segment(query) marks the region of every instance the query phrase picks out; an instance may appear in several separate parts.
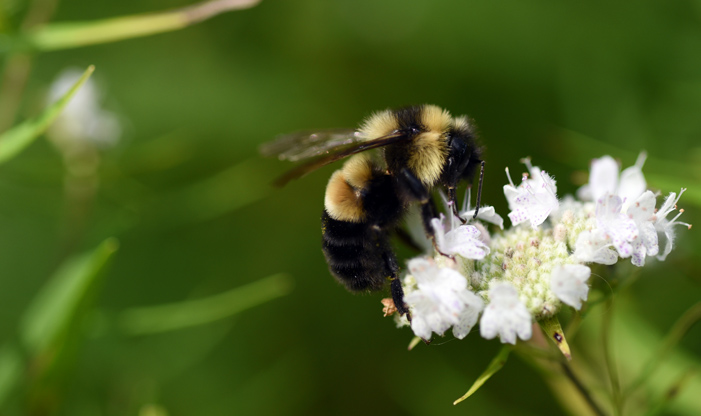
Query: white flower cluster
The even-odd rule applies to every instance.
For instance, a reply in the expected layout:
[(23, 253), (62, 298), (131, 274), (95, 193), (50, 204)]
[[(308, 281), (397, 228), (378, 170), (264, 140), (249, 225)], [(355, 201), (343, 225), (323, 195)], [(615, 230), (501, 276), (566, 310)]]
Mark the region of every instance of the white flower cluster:
[[(579, 310), (588, 297), (590, 270), (586, 263), (614, 264), (620, 258), (631, 258), (633, 265), (642, 266), (649, 255), (664, 260), (674, 245), (674, 226), (688, 224), (677, 221), (683, 210), (669, 220), (684, 189), (667, 197), (659, 210), (655, 210), (656, 194), (648, 190), (642, 171), (645, 154), (641, 154), (636, 164), (619, 174), (618, 164), (609, 155), (592, 161), (589, 183), (578, 190), (579, 201), (569, 195), (559, 201), (555, 179), (525, 159), (529, 173), (523, 175), (521, 183), (517, 187), (506, 170), (509, 183), (503, 187), (510, 211), (511, 229), (490, 235), (480, 221), (491, 222), (503, 229), (503, 219), (490, 207), (481, 207), (475, 224), (466, 224), (451, 215), (449, 221), (442, 215), (431, 222), (438, 252), (433, 258), (421, 257), (410, 260), (408, 264), (409, 271), (403, 281), (405, 300), (411, 311), (412, 319), (410, 323), (404, 319), (399, 323), (410, 325), (415, 334), (424, 339), (430, 339), (433, 333), (442, 335), (452, 326), (455, 338), (463, 339), (479, 321), (481, 336), (490, 340), (498, 335), (502, 342), (515, 344), (517, 339), (527, 340), (531, 338), (533, 322), (553, 318), (565, 304)], [(465, 219), (471, 219), (475, 211), (466, 205), (460, 215)], [(659, 249), (660, 239), (665, 241), (664, 249)]]

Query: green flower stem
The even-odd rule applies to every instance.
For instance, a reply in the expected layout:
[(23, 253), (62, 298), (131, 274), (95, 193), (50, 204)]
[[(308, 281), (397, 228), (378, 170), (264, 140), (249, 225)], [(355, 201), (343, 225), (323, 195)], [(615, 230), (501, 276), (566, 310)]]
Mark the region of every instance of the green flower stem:
[(16, 117), (18, 107), (31, 69), (32, 61), (31, 57), (27, 54), (23, 53), (18, 53), (9, 56), (5, 62), (5, 69), (2, 75), (2, 80), (0, 86), (0, 133), (8, 130), (13, 124)]
[(614, 412), (615, 415), (621, 415), (622, 411), (623, 403), (617, 366), (611, 350), (611, 346), (610, 333), (613, 310), (613, 298), (609, 297), (606, 303), (606, 312), (604, 315), (601, 329), (602, 333), (603, 354), (606, 367), (609, 377), (611, 388), (612, 399)]
[[(549, 387), (560, 404), (568, 413), (586, 416), (595, 415), (602, 416), (606, 414), (597, 403), (590, 391), (580, 377), (575, 374), (568, 361), (563, 361), (561, 353), (556, 355), (541, 348), (533, 346), (533, 341), (525, 343), (519, 343), (515, 349), (521, 359), (539, 373), (543, 380)], [(592, 379), (591, 374), (585, 373), (585, 379)]]
[(600, 416), (606, 416), (606, 413), (600, 408), (591, 395), (585, 386), (574, 373), (568, 363), (564, 361), (561, 361), (561, 367), (563, 372), (580, 393), (590, 407), (592, 411), (596, 414)]
[(184, 28), (228, 11), (249, 8), (257, 4), (261, 0), (214, 0), (199, 3), (195, 5), (165, 12), (134, 15), (84, 22), (70, 22), (49, 24), (28, 33), (24, 40), (32, 49), (46, 51), (66, 49), (111, 42), (172, 31)]
[[(16, 115), (31, 68), (32, 64), (32, 57), (25, 53), (21, 52), (9, 55), (5, 62), (0, 89), (0, 133), (8, 129), (13, 125)], [(58, 4), (58, 0), (35, 0), (32, 3), (20, 27), (24, 31), (30, 30), (34, 27), (49, 21), (53, 14)]]

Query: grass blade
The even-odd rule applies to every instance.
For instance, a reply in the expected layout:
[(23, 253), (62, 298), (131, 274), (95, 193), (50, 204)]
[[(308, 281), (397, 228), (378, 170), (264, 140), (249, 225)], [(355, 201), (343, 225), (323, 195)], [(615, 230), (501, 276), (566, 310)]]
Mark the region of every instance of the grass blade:
[(41, 115), (34, 119), (26, 121), (10, 129), (0, 135), (0, 164), (12, 158), (30, 144), (48, 128), (58, 116), (73, 96), (94, 71), (94, 66), (90, 65), (86, 70), (81, 77), (66, 94), (57, 101), (48, 107)]
[(32, 302), (23, 317), (20, 328), (22, 341), (32, 355), (37, 355), (54, 346), (60, 345), (69, 331), (86, 299), (98, 282), (118, 247), (117, 240), (109, 239), (103, 242), (93, 251), (68, 261), (62, 265), (56, 273), (46, 284)]
[(205, 298), (154, 306), (129, 309), (122, 313), (119, 322), (121, 329), (129, 335), (142, 335), (170, 331), (205, 324), (234, 315), (245, 310), (286, 294), (291, 290), (292, 282), (288, 275), (276, 274), (226, 292)]
[(473, 394), (490, 378), (504, 366), (511, 351), (511, 347), (508, 345), (504, 345), (495, 358), (492, 360), (487, 368), (473, 384), (465, 395), (454, 401), (453, 405), (456, 405), (469, 397)]

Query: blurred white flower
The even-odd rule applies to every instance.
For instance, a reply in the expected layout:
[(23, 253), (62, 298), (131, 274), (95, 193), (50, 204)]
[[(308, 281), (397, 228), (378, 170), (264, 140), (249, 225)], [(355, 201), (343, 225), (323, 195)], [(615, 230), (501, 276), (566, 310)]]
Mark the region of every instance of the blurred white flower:
[[(52, 139), (61, 143), (72, 143), (89, 142), (99, 147), (109, 147), (115, 145), (121, 135), (121, 126), (117, 117), (114, 113), (104, 110), (100, 106), (100, 92), (93, 79), (89, 78), (74, 95), (49, 129), (48, 134)], [(58, 75), (52, 84), (47, 97), (49, 102), (55, 102), (71, 89), (82, 75), (82, 71), (77, 69), (67, 69)]]
[(591, 164), (589, 182), (577, 191), (577, 196), (584, 201), (596, 201), (608, 194), (620, 196), (623, 201), (623, 211), (646, 190), (646, 182), (642, 170), (645, 161), (647, 156), (645, 152), (641, 152), (634, 166), (629, 167), (619, 174), (619, 164), (610, 156), (604, 156), (598, 159), (594, 159)]
[(509, 185), (504, 185), (504, 193), (508, 202), (511, 211), (508, 215), (514, 226), (530, 220), (531, 227), (535, 228), (544, 222), (552, 212), (558, 209), (559, 203), (557, 197), (557, 191), (555, 179), (551, 177), (545, 171), (541, 171), (538, 167), (534, 167), (530, 164), (530, 160), (526, 159), (523, 161), (527, 166), (530, 173), (530, 180), (527, 174), (523, 175), (521, 184), (516, 188), (510, 176), (508, 168), (506, 169)]
[(578, 264), (570, 264), (566, 265), (558, 265), (553, 269), (551, 277), (551, 289), (562, 302), (573, 307), (578, 310), (582, 307), (582, 302), (587, 300), (589, 288), (586, 283), (590, 276), (591, 272), (590, 268), (584, 265)]
[(529, 340), (532, 334), (531, 321), (531, 316), (526, 307), (521, 301), (517, 290), (510, 283), (498, 283), (493, 285), (489, 292), (489, 303), (486, 307), (482, 315), (480, 322), (480, 332), (481, 336), (487, 339), (491, 339), (499, 335), (501, 342), (515, 344), (517, 335), (521, 340)]
[(454, 325), (453, 334), (458, 338), (464, 338), (477, 321), (478, 316), (484, 305), (482, 299), (468, 290), (466, 278), (456, 271), (448, 267), (439, 268), (433, 261), (425, 258), (416, 258), (408, 262), (409, 272), (416, 282), (417, 289), (407, 294), (404, 299), (412, 311), (411, 328), (417, 336), (429, 340), (432, 332), (441, 335), (449, 328)]

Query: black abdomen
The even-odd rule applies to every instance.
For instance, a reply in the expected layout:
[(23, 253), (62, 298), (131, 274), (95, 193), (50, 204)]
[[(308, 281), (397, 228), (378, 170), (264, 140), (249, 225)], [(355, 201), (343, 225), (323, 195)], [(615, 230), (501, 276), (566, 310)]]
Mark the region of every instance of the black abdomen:
[(322, 217), (322, 229), (323, 241), (322, 248), (332, 275), (349, 290), (355, 292), (381, 290), (387, 280), (397, 272), (391, 269), (394, 264), (394, 256), (389, 244), (387, 232), (375, 229), (367, 222), (357, 223), (335, 220), (324, 210)]

